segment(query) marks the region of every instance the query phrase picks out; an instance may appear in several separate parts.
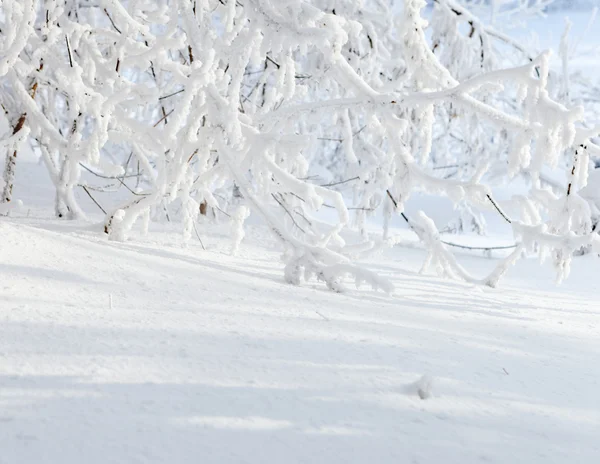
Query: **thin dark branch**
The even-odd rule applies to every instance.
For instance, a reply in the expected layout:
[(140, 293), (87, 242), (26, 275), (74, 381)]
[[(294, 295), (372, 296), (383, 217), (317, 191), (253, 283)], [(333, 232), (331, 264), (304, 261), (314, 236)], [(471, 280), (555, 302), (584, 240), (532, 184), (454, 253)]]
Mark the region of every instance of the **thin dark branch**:
[[(107, 176), (99, 174), (95, 172), (80, 162), (79, 165), (92, 174), (97, 177), (101, 178), (114, 180), (115, 179), (119, 179), (119, 177), (117, 176)], [(125, 176), (125, 175), (120, 177), (121, 179), (130, 178), (140, 177), (142, 175), (140, 174), (133, 174), (131, 175)]]
[[(393, 197), (391, 193), (388, 188), (388, 190), (386, 190), (386, 192), (388, 196), (394, 205), (394, 206), (397, 210), (398, 207), (398, 204), (394, 198)], [(412, 224), (407, 217), (404, 212), (400, 212), (400, 213), (403, 218), (407, 223), (410, 227), (410, 228), (414, 230), (414, 228)]]
[(267, 54), (266, 59), (266, 60), (272, 63), (279, 69), (281, 66), (270, 57)]
[[(340, 143), (345, 142), (343, 138), (323, 137), (318, 137), (317, 140), (328, 141), (336, 142)], [(368, 126), (364, 125), (363, 126), (352, 134), (352, 137), (354, 137), (362, 132), (362, 131)]]
[(112, 18), (108, 12), (106, 8), (104, 8), (104, 12), (110, 21), (114, 29), (120, 34), (121, 34), (121, 31), (116, 25)]
[(82, 188), (91, 199), (105, 215), (107, 214), (105, 210), (102, 207), (91, 194), (85, 185), (81, 185)]
[(196, 226), (195, 221), (194, 220), (193, 225), (194, 229), (197, 237), (200, 242), (201, 245), (203, 250), (206, 251), (206, 249), (198, 232)]
[(432, 168), (433, 170), (437, 170), (454, 168), (458, 168), (465, 165), (466, 163), (462, 164), (457, 164), (441, 166), (437, 166)]
[(153, 126), (154, 127), (158, 126), (158, 125), (174, 112), (174, 109), (172, 109), (172, 110), (162, 116)]
[(69, 36), (65, 35), (65, 39), (68, 52), (69, 63), (71, 68), (73, 68), (73, 62), (72, 58), (71, 49), (68, 37)]
[(358, 176), (352, 178), (338, 182), (326, 184), (319, 185), (323, 187), (329, 187), (344, 184), (355, 180), (359, 180), (361, 178)]
[(275, 194), (272, 193), (271, 195), (275, 200), (285, 211), (291, 219), (294, 225), (300, 230), (304, 233), (306, 233), (306, 231), (301, 227), (298, 224), (292, 215), (283, 203), (277, 198)]
[[(102, 186), (95, 186), (87, 185), (85, 186), (89, 189), (88, 190), (97, 192), (102, 193), (114, 193), (118, 191), (119, 186), (118, 186), (111, 184), (110, 185)], [(77, 185), (81, 186), (83, 185), (79, 184)]]
[[(355, 207), (347, 207), (347, 210), (354, 210), (369, 211), (373, 211), (373, 208)], [(306, 202), (307, 201), (303, 198), (292, 192), (286, 192), (284, 193), (289, 194), (297, 198), (302, 202)], [(332, 209), (336, 209), (337, 207), (336, 206), (325, 203), (323, 203), (322, 206), (328, 208)]]
[(340, 138), (334, 138), (322, 137), (318, 137), (317, 140), (325, 141), (329, 141), (338, 142), (340, 143), (344, 141), (344, 139)]
[[(373, 211), (373, 208), (359, 207), (348, 207), (345, 209), (350, 210), (370, 211)], [(324, 203), (323, 202), (322, 206), (328, 208), (334, 209), (338, 208), (336, 206)]]
[[(473, 250), (490, 251), (497, 250), (512, 249), (517, 247), (517, 244), (504, 246), (482, 247), (476, 247), (458, 244), (451, 242), (440, 240), (440, 242), (448, 246), (464, 249)], [(405, 212), (401, 212), (400, 214), (412, 230), (416, 232), (415, 227), (404, 213)], [(396, 201), (393, 197), (389, 190), (385, 190), (387, 194), (396, 208), (398, 208), (398, 205)], [(492, 199), (488, 196), (493, 203), (495, 204)]]
[(452, 247), (470, 250), (491, 251), (497, 250), (512, 249), (516, 248), (517, 244), (510, 245), (504, 246), (494, 246), (482, 247), (478, 247), (463, 245), (458, 244), (441, 240), (441, 243)]
[(230, 218), (232, 216), (226, 212), (218, 206), (215, 206), (216, 210), (217, 209), (226, 216)]
[(126, 185), (122, 179), (117, 177), (116, 180), (120, 182), (122, 186), (123, 186), (131, 193), (136, 196), (148, 196), (149, 194), (138, 193), (133, 190), (128, 186)]
[(159, 100), (163, 100), (174, 96), (185, 91), (185, 89), (181, 89), (177, 91), (167, 95), (160, 97), (159, 96)]
[(366, 129), (367, 125), (363, 125), (362, 127), (352, 134), (353, 137), (359, 134), (365, 129)]
[(486, 194), (487, 197), (493, 205), (498, 212), (504, 219), (508, 224), (512, 224), (512, 220), (508, 218), (506, 214), (503, 212), (499, 206), (494, 200), (491, 196), (490, 194)]
[(301, 208), (295, 208), (294, 211), (294, 213), (300, 216), (308, 225), (312, 227), (312, 222), (305, 216), (303, 212), (297, 210)]

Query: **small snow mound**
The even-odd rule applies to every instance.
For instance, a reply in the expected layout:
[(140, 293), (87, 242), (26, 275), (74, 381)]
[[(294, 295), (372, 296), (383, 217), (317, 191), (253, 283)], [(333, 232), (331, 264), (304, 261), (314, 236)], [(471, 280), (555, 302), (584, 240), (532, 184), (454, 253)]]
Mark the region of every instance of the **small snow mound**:
[(432, 395), (433, 378), (428, 375), (423, 375), (416, 383), (417, 393), (421, 399), (429, 399)]
[(433, 378), (428, 375), (424, 375), (415, 382), (408, 385), (405, 389), (405, 393), (412, 395), (417, 394), (421, 400), (429, 399), (432, 395)]
[(126, 239), (126, 232), (127, 228), (123, 224), (126, 217), (126, 213), (123, 209), (118, 209), (113, 215), (111, 222), (111, 226), (109, 234), (109, 240), (116, 241), (124, 242)]
[(0, 215), (8, 215), (11, 210), (17, 210), (23, 207), (23, 202), (20, 200), (15, 200), (10, 202), (0, 204)]

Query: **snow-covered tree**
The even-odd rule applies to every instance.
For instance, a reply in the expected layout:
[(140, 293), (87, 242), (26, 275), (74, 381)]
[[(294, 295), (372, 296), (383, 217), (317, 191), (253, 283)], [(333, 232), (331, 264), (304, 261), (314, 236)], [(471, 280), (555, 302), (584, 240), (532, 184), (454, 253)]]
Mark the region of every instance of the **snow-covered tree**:
[[(73, 218), (85, 216), (73, 192), (80, 188), (93, 198), (92, 186), (82, 181), (82, 169), (127, 188), (130, 199), (105, 211), (104, 232), (113, 240), (125, 240), (138, 219), (147, 226), (151, 212), (178, 202), (185, 236), (190, 236), (201, 208), (227, 209), (234, 192), (239, 192), (245, 203), (230, 212), (235, 251), (242, 238), (247, 206), (266, 223), (285, 249), (285, 278), (294, 284), (315, 275), (333, 289), (341, 290), (345, 274), (389, 291), (388, 283), (353, 263), (364, 254), (394, 243), (385, 226), (383, 239), (369, 237), (364, 227), (365, 214), (383, 208), (387, 217), (400, 212), (412, 193), (422, 191), (449, 198), (474, 218), (477, 210), (494, 211), (512, 226), (518, 246), (488, 277), (473, 278), (458, 263), (426, 214), (405, 219), (430, 252), (426, 263), (442, 274), (491, 285), (525, 252), (552, 255), (560, 278), (567, 276), (573, 252), (587, 245), (600, 252), (600, 241), (593, 231), (590, 203), (578, 194), (587, 181), (590, 156), (600, 154), (600, 148), (590, 141), (600, 131), (584, 127), (582, 107), (568, 108), (549, 96), (549, 53), (532, 56), (508, 37), (488, 27), (457, 2), (438, 0), (430, 27), (423, 16), (425, 0), (403, 0), (399, 9), (382, 0), (27, 0), (3, 0), (0, 45), (0, 99), (11, 128), (1, 140), (7, 154), (1, 207), (8, 212), (20, 146), (29, 141), (39, 153), (56, 188), (56, 216)], [(488, 182), (498, 176), (526, 175), (530, 182), (529, 194), (515, 199), (522, 213), (510, 218), (493, 196)], [(561, 192), (544, 187), (543, 170), (559, 168), (568, 159), (568, 187)], [(350, 208), (356, 211), (362, 242), (346, 243), (341, 232), (352, 226)], [(338, 178), (324, 186), (312, 181), (311, 168), (327, 166)], [(313, 217), (316, 211), (327, 206), (338, 212), (335, 224), (324, 224)], [(460, 165), (457, 175), (447, 178), (433, 168), (443, 163)], [(499, 58), (507, 45), (518, 56), (513, 66)], [(346, 198), (335, 188), (341, 181), (353, 186), (353, 198)]]

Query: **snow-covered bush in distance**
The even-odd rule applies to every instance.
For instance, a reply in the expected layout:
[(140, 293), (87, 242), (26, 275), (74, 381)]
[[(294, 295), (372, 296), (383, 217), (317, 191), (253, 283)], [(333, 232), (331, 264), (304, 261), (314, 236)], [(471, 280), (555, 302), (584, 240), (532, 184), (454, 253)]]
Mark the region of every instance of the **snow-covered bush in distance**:
[[(488, 15), (492, 24), (507, 22), (514, 27), (516, 22), (522, 21), (525, 17), (533, 15), (542, 15), (547, 11), (553, 8), (562, 7), (566, 6), (565, 2), (560, 0), (456, 0), (475, 13), (483, 15)], [(437, 0), (430, 0), (434, 2)]]
[[(470, 77), (479, 70), (491, 70), (514, 66), (532, 60), (537, 56), (534, 45), (511, 37), (506, 31), (514, 30), (516, 24), (523, 24), (535, 16), (542, 16), (556, 2), (506, 0), (497, 15), (501, 19), (494, 24), (484, 23), (462, 6), (467, 5), (486, 18), (493, 2), (476, 0), (432, 0), (433, 8), (431, 28), (433, 32), (432, 48), (442, 63), (456, 76)], [(502, 185), (506, 183), (505, 154), (510, 148), (510, 141), (505, 132), (498, 133), (494, 128), (479, 121), (474, 125), (465, 124), (465, 114), (447, 104), (440, 116), (435, 140), (443, 140), (445, 148), (443, 155), (432, 153), (431, 162), (434, 169), (441, 169), (448, 178), (464, 176), (473, 168), (473, 159), (485, 156), (491, 163), (486, 179)], [(553, 99), (566, 105), (585, 104), (587, 118), (594, 119), (598, 113), (599, 82), (594, 76), (571, 69), (570, 61), (577, 56), (578, 50), (595, 24), (597, 10), (591, 9), (588, 23), (584, 30), (571, 31), (570, 22), (566, 19), (559, 50), (561, 66), (548, 71), (546, 90)], [(567, 184), (561, 178), (561, 174), (544, 169), (537, 174), (542, 185), (549, 188), (556, 194), (567, 191)], [(492, 104), (508, 111), (516, 104), (514, 93), (505, 91), (495, 96)], [(465, 219), (470, 219), (472, 228), (480, 232), (484, 230), (485, 223), (469, 207)], [(559, 157), (558, 168), (570, 168), (572, 164), (572, 152), (565, 152)], [(525, 168), (516, 174), (526, 180), (530, 176)], [(599, 214), (593, 212), (595, 223)], [(594, 164), (598, 167), (598, 160), (593, 157)], [(484, 141), (493, 140), (492, 146)], [(514, 196), (519, 202), (525, 199)], [(486, 145), (482, 151), (481, 140)], [(590, 206), (595, 210), (596, 206), (591, 202)], [(588, 127), (582, 120), (583, 127)], [(513, 17), (520, 19), (514, 22)]]
[[(56, 214), (63, 217), (83, 217), (73, 190), (80, 187), (93, 196), (79, 174), (82, 168), (116, 181), (131, 192), (131, 199), (107, 211), (103, 229), (111, 239), (124, 240), (140, 216), (147, 225), (148, 211), (179, 200), (184, 212), (184, 235), (190, 236), (200, 204), (221, 208), (215, 191), (239, 189), (247, 206), (260, 215), (285, 248), (285, 278), (293, 284), (317, 275), (330, 289), (342, 290), (344, 275), (390, 292), (391, 284), (354, 264), (353, 259), (394, 240), (370, 239), (363, 228), (363, 244), (347, 244), (340, 233), (350, 226), (350, 211), (343, 196), (331, 186), (312, 183), (309, 168), (319, 161), (324, 128), (333, 131), (346, 173), (353, 179), (359, 222), (365, 211), (381, 207), (401, 213), (409, 196), (418, 190), (447, 197), (470, 208), (494, 210), (512, 225), (519, 246), (489, 277), (475, 279), (460, 267), (426, 215), (407, 220), (429, 250), (428, 262), (442, 274), (495, 286), (505, 269), (526, 251), (552, 255), (561, 278), (567, 275), (573, 251), (585, 245), (600, 250), (600, 242), (591, 229), (590, 209), (577, 192), (586, 185), (589, 156), (600, 151), (589, 139), (600, 131), (575, 127), (582, 118), (582, 108), (569, 109), (548, 97), (548, 54), (535, 57), (520, 66), (499, 70), (466, 54), (461, 62), (470, 72), (443, 62), (426, 36), (427, 23), (421, 15), (425, 0), (405, 0), (397, 17), (385, 1), (297, 0), (101, 0), (93, 3), (81, 0), (5, 0), (2, 5), (2, 32), (0, 39), (0, 98), (13, 130), (2, 141), (16, 160), (19, 144), (31, 139), (38, 148), (56, 188)], [(454, 118), (468, 126), (478, 150), (468, 153), (468, 174), (458, 179), (439, 178), (430, 166), (440, 114), (450, 106), (459, 110)], [(504, 159), (506, 175), (512, 176), (526, 171), (533, 181), (520, 218), (509, 218), (495, 200), (486, 182), (491, 154)], [(544, 167), (555, 168), (565, 152), (571, 157), (569, 189), (556, 193), (543, 189), (539, 174)], [(338, 218), (333, 226), (317, 221), (311, 214), (323, 207), (335, 208)], [(15, 163), (7, 161), (3, 202), (10, 202)], [(234, 251), (242, 235), (243, 208), (233, 215)], [(500, 96), (511, 91), (516, 95), (512, 105)], [(139, 188), (126, 185), (133, 175)], [(438, 0), (441, 5), (454, 8), (449, 0)]]
[(590, 9), (594, 7), (598, 6), (596, 0), (554, 0), (548, 8), (550, 10), (583, 10)]

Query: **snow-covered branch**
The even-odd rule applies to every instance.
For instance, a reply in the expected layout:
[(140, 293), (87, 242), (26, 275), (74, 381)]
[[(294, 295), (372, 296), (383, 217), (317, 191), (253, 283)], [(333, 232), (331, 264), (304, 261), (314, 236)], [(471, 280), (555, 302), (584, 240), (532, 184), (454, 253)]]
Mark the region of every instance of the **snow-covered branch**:
[[(9, 154), (5, 169), (3, 203), (10, 201), (18, 149), (27, 140), (34, 141), (56, 187), (56, 214), (60, 217), (84, 217), (75, 192), (80, 188), (92, 196), (82, 176), (81, 166), (126, 188), (131, 197), (105, 208), (104, 230), (112, 240), (125, 240), (140, 217), (145, 228), (150, 212), (178, 203), (185, 237), (190, 237), (200, 213), (227, 208), (238, 191), (245, 202), (229, 212), (235, 251), (242, 240), (246, 206), (261, 217), (285, 247), (286, 280), (295, 284), (314, 275), (340, 291), (344, 274), (390, 292), (390, 285), (352, 263), (355, 250), (376, 248), (366, 231), (365, 216), (381, 207), (388, 216), (401, 211), (412, 193), (422, 191), (447, 197), (473, 215), (472, 210), (500, 211), (488, 181), (501, 170), (505, 179), (525, 173), (532, 181), (526, 213), (509, 221), (520, 244), (490, 277), (475, 279), (462, 269), (440, 239), (433, 223), (424, 216), (414, 222), (429, 253), (428, 261), (446, 275), (495, 286), (504, 271), (536, 243), (553, 253), (560, 273), (565, 275), (575, 246), (592, 245), (590, 211), (578, 193), (586, 184), (589, 154), (600, 150), (591, 140), (596, 134), (582, 128), (583, 108), (569, 108), (551, 98), (548, 88), (548, 53), (530, 57), (512, 40), (486, 26), (467, 9), (451, 0), (438, 0), (428, 39), (423, 0), (405, 0), (399, 18), (382, 1), (300, 0), (252, 0), (154, 1), (103, 0), (92, 4), (72, 1), (5, 0), (0, 49), (0, 98), (11, 127), (1, 142)], [(555, 169), (566, 155), (571, 157), (569, 188), (559, 193), (543, 190), (544, 169)], [(494, 39), (507, 43), (520, 51), (525, 64), (501, 69), (495, 59)], [(326, 164), (339, 178), (322, 186), (310, 180), (311, 171)], [(352, 226), (350, 211), (354, 211), (364, 244), (347, 243), (342, 233)], [(337, 219), (326, 227), (314, 218), (316, 212), (326, 206), (336, 209)], [(435, 167), (454, 163), (464, 167), (455, 178), (441, 177)], [(344, 179), (354, 179), (352, 200), (335, 189)], [(386, 191), (398, 200), (391, 209)]]

